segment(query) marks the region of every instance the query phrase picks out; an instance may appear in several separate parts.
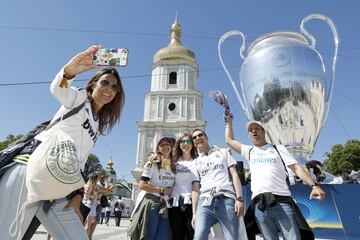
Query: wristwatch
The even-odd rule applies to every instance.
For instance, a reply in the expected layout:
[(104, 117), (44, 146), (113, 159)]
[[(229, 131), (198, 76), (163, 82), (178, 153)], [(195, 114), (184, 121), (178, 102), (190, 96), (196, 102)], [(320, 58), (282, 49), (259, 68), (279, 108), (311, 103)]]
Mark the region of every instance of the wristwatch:
[(237, 198), (236, 201), (243, 202), (244, 202), (244, 200), (242, 196), (241, 196)]
[(319, 186), (319, 184), (315, 183), (314, 182), (311, 186), (311, 188), (316, 187), (314, 186)]

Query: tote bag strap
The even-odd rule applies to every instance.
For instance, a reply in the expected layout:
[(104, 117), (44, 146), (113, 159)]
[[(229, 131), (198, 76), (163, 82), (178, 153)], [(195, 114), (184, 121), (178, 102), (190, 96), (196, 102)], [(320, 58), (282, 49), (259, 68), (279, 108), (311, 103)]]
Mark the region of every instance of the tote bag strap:
[(56, 124), (62, 120), (64, 120), (72, 116), (80, 111), (84, 106), (87, 100), (86, 99), (83, 103), (76, 107), (72, 109), (61, 117), (57, 118), (57, 119), (47, 126), (45, 130), (48, 130), (49, 129)]

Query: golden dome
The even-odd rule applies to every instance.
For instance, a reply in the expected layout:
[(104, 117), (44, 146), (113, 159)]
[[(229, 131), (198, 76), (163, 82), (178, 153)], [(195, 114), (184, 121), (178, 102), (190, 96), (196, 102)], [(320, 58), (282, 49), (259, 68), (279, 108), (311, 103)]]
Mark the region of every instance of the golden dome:
[(155, 63), (162, 60), (187, 60), (195, 63), (195, 56), (194, 52), (187, 48), (181, 45), (181, 27), (178, 23), (177, 16), (176, 17), (175, 22), (172, 24), (170, 32), (171, 38), (171, 40), (168, 46), (159, 50), (154, 56), (154, 63)]
[(107, 169), (106, 167), (105, 172), (109, 175), (116, 175), (116, 173), (113, 167), (113, 162), (111, 158), (110, 159), (107, 164)]

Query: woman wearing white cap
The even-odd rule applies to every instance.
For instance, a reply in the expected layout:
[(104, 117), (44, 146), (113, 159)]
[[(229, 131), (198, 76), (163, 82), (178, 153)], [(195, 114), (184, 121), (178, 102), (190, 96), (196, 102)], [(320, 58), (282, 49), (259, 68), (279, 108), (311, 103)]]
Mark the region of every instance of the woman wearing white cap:
[(150, 156), (150, 160), (146, 163), (139, 183), (139, 187), (142, 191), (139, 193), (128, 234), (131, 239), (143, 239), (148, 240), (165, 239), (169, 239), (169, 224), (167, 208), (167, 201), (172, 192), (172, 188), (174, 184), (176, 171), (172, 155), (172, 139), (167, 137), (161, 137), (157, 144), (156, 152)]

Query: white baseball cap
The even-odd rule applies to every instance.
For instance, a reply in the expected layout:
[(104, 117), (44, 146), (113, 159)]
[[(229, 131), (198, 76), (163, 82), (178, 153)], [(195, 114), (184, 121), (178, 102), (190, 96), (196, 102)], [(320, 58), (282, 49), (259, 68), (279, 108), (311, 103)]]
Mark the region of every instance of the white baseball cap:
[(260, 121), (250, 120), (252, 121), (248, 121), (246, 125), (246, 128), (248, 131), (251, 124), (256, 124), (260, 126), (264, 131), (265, 129), (263, 125)]

